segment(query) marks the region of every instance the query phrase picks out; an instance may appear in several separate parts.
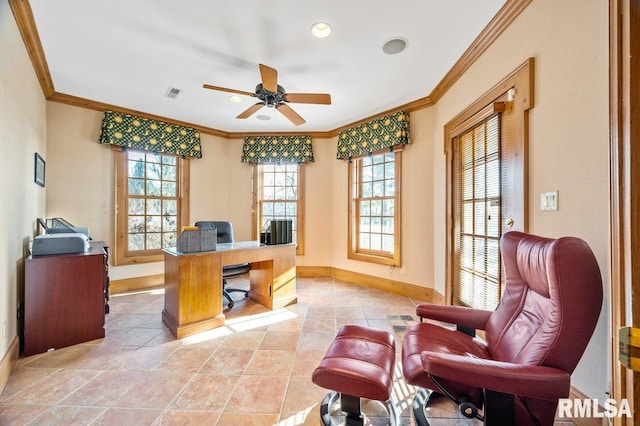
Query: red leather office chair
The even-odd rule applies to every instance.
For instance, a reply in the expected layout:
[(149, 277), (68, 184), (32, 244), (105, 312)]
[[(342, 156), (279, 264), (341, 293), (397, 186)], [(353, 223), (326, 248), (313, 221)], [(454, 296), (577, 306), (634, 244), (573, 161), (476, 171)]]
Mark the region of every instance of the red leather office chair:
[[(446, 328), (435, 324), (423, 322), (409, 326), (403, 339), (402, 358), (403, 373), (408, 383), (425, 388), (417, 393), (414, 402), (414, 415), (418, 424), (427, 424), (424, 407), (434, 396), (445, 395), (457, 402), (463, 415), (480, 419), (487, 425), (553, 425), (558, 399), (568, 397), (571, 375), (591, 338), (600, 313), (603, 294), (600, 270), (592, 251), (583, 240), (571, 237), (551, 239), (511, 231), (503, 236), (500, 243), (504, 272), (505, 289), (499, 306), (492, 312), (463, 307), (426, 304), (417, 306), (417, 316), (457, 325), (458, 329)], [(474, 337), (476, 328), (485, 330), (485, 340)]]

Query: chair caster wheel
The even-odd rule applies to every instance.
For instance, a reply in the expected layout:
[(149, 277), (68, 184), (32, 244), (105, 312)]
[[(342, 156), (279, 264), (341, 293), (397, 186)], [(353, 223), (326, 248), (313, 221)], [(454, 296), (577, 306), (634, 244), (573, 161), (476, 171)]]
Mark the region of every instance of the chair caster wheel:
[(459, 410), (463, 416), (467, 417), (468, 418), (477, 418), (478, 414), (478, 410), (476, 406), (472, 403), (467, 401), (465, 401), (459, 404)]

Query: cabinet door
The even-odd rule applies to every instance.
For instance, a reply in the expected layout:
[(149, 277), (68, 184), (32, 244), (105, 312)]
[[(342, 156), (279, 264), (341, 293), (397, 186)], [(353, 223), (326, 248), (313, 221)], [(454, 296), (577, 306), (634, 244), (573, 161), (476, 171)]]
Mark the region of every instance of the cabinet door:
[(104, 254), (88, 254), (45, 256), (27, 259), (25, 274), (25, 352), (26, 356), (104, 337)]

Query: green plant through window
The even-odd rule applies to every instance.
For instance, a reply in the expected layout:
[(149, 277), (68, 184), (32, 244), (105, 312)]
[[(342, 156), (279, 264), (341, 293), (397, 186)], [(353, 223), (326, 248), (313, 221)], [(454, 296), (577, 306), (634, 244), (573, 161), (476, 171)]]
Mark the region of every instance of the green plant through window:
[(176, 245), (178, 226), (178, 170), (177, 157), (170, 155), (164, 155), (156, 153), (128, 151), (127, 156), (127, 252), (158, 250)]
[(393, 253), (394, 249), (395, 183), (395, 167), (394, 160), (396, 156), (392, 153), (361, 158), (361, 175), (360, 196), (358, 202), (360, 219), (358, 245), (359, 250), (384, 251), (382, 252)]
[(349, 228), (349, 258), (354, 259), (396, 266), (400, 265), (400, 219), (399, 215), (400, 199), (400, 176), (401, 150), (374, 154), (351, 160), (350, 165), (350, 198), (349, 213), (350, 217)]

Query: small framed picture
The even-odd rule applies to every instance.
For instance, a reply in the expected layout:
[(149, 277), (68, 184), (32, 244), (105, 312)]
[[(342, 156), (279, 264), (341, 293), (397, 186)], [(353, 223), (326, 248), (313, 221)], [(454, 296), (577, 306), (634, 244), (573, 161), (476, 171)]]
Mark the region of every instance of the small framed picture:
[(34, 166), (34, 182), (39, 185), (43, 187), (45, 186), (45, 162), (43, 158), (37, 153), (35, 153)]

